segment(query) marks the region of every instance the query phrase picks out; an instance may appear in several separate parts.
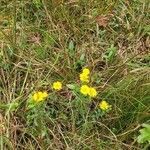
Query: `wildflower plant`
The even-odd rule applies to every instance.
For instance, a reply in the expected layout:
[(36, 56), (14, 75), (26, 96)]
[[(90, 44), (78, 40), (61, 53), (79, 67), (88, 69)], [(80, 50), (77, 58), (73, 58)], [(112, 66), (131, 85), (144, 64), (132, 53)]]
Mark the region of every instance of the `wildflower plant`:
[(150, 82), (150, 47), (149, 0), (129, 0), (109, 1), (97, 0), (93, 1), (89, 0), (31, 0), (23, 1), (1, 0), (0, 3), (0, 103), (0, 149), (31, 149), (40, 150), (52, 149), (56, 150), (71, 149), (79, 150), (96, 149), (104, 150), (111, 149), (136, 149), (143, 150), (150, 149)]
[(91, 103), (90, 98), (88, 95), (89, 87), (86, 85), (82, 85), (80, 88), (80, 85), (75, 83), (73, 84), (67, 84), (68, 89), (71, 90), (73, 97), (74, 97), (72, 101), (71, 100), (71, 105), (74, 109), (74, 114), (76, 119), (75, 123), (76, 121), (76, 125), (81, 125), (79, 124), (83, 123), (84, 119), (85, 119), (88, 112), (90, 101)]
[(46, 99), (48, 95), (47, 92), (37, 92), (33, 94), (32, 99), (36, 102), (44, 101), (45, 99), (45, 97)]
[[(26, 117), (27, 121), (27, 126), (28, 126), (31, 128), (27, 128), (30, 130), (27, 132), (30, 132), (35, 135), (38, 135), (45, 136), (47, 128), (46, 130), (46, 126), (45, 123), (46, 115), (46, 109), (45, 111), (46, 106), (46, 102), (45, 102), (48, 97), (48, 93), (46, 91), (42, 92), (43, 91), (37, 91), (39, 92), (34, 92), (34, 93), (30, 95), (27, 103)], [(33, 126), (31, 127), (29, 126)]]
[(36, 106), (41, 102), (45, 101), (48, 96), (47, 92), (43, 92), (39, 91), (37, 92), (35, 92), (31, 95), (30, 96), (28, 100), (27, 108), (29, 109)]
[[(72, 92), (75, 97), (72, 101), (72, 105), (76, 111), (75, 113), (77, 117), (76, 116), (77, 120), (76, 121), (77, 125), (81, 124), (86, 122), (86, 124), (88, 119), (89, 121), (89, 116), (92, 116), (91, 120), (95, 120), (101, 117), (109, 111), (111, 107), (106, 101), (100, 101), (101, 98), (98, 97), (98, 92), (95, 87), (91, 86), (90, 82), (89, 84), (90, 78), (90, 71), (88, 68), (84, 68), (86, 69), (83, 69), (79, 76), (80, 78), (81, 84), (70, 84), (66, 86), (72, 91)], [(95, 106), (94, 110), (91, 111), (90, 105), (91, 106), (95, 100), (96, 104), (97, 102), (97, 106)]]
[[(69, 103), (73, 109), (73, 113), (75, 117), (75, 125), (79, 126), (83, 124), (84, 128), (88, 126), (87, 124), (92, 120), (94, 120), (94, 121), (100, 117), (102, 117), (111, 107), (111, 105), (104, 100), (100, 102), (97, 89), (90, 83), (90, 71), (88, 68), (84, 68), (80, 74), (79, 76), (80, 82), (81, 80), (80, 84), (76, 83), (67, 84), (68, 90), (71, 91), (73, 97)], [(46, 111), (47, 106), (46, 105), (47, 98), (57, 99), (58, 97), (57, 92), (61, 91), (63, 87), (62, 82), (58, 81), (56, 81), (52, 83), (51, 92), (53, 93), (49, 94), (45, 91), (39, 91), (35, 92), (29, 97), (27, 105), (27, 123), (30, 127), (30, 125), (34, 126), (35, 129), (39, 131), (40, 130), (39, 134), (45, 135), (46, 133), (45, 124), (47, 120), (45, 120), (48, 116), (51, 117), (53, 116), (53, 112), (57, 113), (57, 109), (55, 112), (54, 108), (49, 108), (50, 112), (48, 114)], [(91, 110), (91, 106), (95, 100), (97, 104), (93, 110)], [(68, 116), (63, 113), (62, 111), (61, 116)], [(92, 118), (89, 117), (93, 116), (92, 117)]]

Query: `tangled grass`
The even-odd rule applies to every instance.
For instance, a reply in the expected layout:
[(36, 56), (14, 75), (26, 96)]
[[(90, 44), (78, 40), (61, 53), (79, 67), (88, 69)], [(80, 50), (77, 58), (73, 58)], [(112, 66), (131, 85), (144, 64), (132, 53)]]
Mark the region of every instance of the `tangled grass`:
[[(138, 1), (110, 0), (106, 1), (98, 0), (70, 0), (66, 1), (60, 0), (53, 0), (49, 1), (43, 0), (28, 0), (24, 1), (14, 0), (1, 0), (0, 3), (0, 144), (1, 150), (25, 149), (76, 150), (119, 150), (135, 150), (148, 149), (148, 142), (141, 144), (136, 141), (142, 124), (149, 124), (150, 118), (150, 41), (149, 11), (150, 5), (149, 0)], [(85, 67), (89, 67), (90, 76), (87, 71), (81, 72)], [(88, 86), (81, 91), (81, 88), (84, 84)], [(90, 87), (94, 88), (93, 92), (89, 92)], [(39, 100), (39, 103), (35, 103), (33, 99)], [(86, 95), (95, 95), (92, 98)], [(44, 93), (33, 93), (38, 91)], [(52, 84), (57, 80), (57, 84)]]

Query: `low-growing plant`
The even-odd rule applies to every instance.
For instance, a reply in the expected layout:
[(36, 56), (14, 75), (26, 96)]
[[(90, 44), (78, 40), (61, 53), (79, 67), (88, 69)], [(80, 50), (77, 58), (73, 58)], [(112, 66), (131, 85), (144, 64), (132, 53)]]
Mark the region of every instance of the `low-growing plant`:
[(150, 143), (150, 125), (148, 124), (143, 124), (142, 126), (143, 128), (139, 130), (140, 134), (137, 139), (138, 143), (143, 144), (145, 144), (145, 149), (144, 147), (145, 150), (149, 147)]

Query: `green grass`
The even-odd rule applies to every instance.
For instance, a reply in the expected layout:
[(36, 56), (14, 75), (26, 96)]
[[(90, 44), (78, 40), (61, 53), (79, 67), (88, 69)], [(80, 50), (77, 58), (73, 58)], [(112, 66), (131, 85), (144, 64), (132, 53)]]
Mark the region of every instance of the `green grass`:
[[(71, 150), (124, 150), (128, 149), (135, 150), (140, 150), (144, 148), (146, 144), (138, 144), (137, 139), (140, 127), (144, 123), (149, 123), (150, 119), (150, 44), (149, 40), (150, 30), (150, 11), (149, 13), (150, 4), (148, 0), (133, 0), (132, 2), (120, 0), (116, 1), (110, 0), (106, 1), (98, 0), (81, 0), (69, 1), (53, 0), (49, 1), (43, 0), (29, 0), (25, 1), (13, 0), (1, 0), (0, 3), (0, 146), (2, 150), (13, 149), (39, 149), (43, 150), (47, 149), (58, 150), (64, 149)], [(95, 99), (89, 102), (78, 92), (79, 84), (79, 75), (83, 67), (88, 67), (92, 72), (91, 80), (90, 84), (96, 88), (99, 94)], [(40, 90), (49, 92), (49, 98), (42, 104), (29, 111), (27, 107), (28, 103), (29, 97), (33, 92)], [(107, 113), (103, 114), (99, 111), (98, 104), (103, 98), (112, 105), (112, 109)], [(51, 88), (52, 83), (57, 80), (63, 81), (63, 90), (59, 92), (54, 92)], [(77, 90), (72, 90), (67, 87), (67, 83), (77, 86)], [(104, 26), (100, 26), (105, 16), (109, 20)], [(96, 21), (97, 16), (101, 18), (100, 22)]]

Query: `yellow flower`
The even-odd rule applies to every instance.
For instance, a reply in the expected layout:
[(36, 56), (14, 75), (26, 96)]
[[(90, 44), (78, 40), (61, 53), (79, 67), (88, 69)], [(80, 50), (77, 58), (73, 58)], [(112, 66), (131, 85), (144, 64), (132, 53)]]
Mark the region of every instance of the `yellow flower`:
[(84, 68), (86, 69), (83, 69), (82, 73), (80, 75), (80, 80), (83, 82), (87, 82), (88, 83), (89, 82), (89, 78), (90, 70), (88, 68)]
[(83, 95), (87, 96), (89, 92), (89, 87), (86, 85), (82, 85), (80, 89), (80, 91)]
[(43, 92), (43, 98), (49, 97), (48, 96), (47, 92)]
[(89, 80), (89, 76), (87, 74), (83, 73), (82, 73), (80, 75), (80, 80), (83, 82), (87, 82), (88, 84)]
[(88, 75), (90, 74), (90, 70), (88, 68), (84, 68), (86, 69), (83, 69), (82, 73)]
[(109, 110), (107, 109), (111, 108), (111, 104), (110, 106), (104, 99), (103, 101), (101, 101), (99, 105), (100, 109), (102, 109), (104, 111)]
[(88, 95), (91, 97), (96, 97), (97, 96), (97, 92), (95, 88), (91, 87), (90, 86)]
[(37, 102), (43, 101), (46, 100), (44, 99), (48, 97), (48, 96), (47, 92), (35, 92), (32, 97), (33, 100)]
[(56, 90), (61, 90), (62, 88), (62, 83), (58, 81), (56, 81), (55, 83), (54, 81), (52, 88)]

